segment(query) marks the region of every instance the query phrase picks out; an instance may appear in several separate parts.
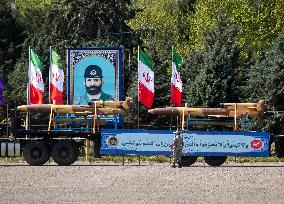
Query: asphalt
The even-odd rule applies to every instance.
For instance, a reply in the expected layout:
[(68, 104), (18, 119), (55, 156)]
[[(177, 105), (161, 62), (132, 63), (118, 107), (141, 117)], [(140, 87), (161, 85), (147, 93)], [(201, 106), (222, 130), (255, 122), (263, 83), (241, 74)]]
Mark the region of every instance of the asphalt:
[(223, 165), (219, 167), (211, 167), (204, 163), (197, 163), (190, 167), (178, 168), (171, 168), (169, 163), (156, 163), (142, 162), (140, 166), (136, 163), (127, 163), (123, 165), (119, 163), (97, 162), (93, 163), (77, 162), (71, 166), (58, 166), (53, 163), (42, 166), (28, 166), (25, 162), (11, 163), (2, 162), (0, 165), (0, 204), (25, 203), (140, 203), (254, 203), (270, 203), (277, 204), (284, 203), (284, 163), (241, 163), (227, 162)]

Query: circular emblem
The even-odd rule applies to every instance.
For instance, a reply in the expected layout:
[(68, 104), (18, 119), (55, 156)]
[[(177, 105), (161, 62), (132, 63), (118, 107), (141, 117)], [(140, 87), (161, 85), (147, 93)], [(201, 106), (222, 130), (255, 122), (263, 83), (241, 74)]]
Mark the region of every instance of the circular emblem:
[(108, 137), (107, 142), (109, 146), (116, 146), (118, 143), (118, 139), (116, 137), (112, 136), (110, 137)]
[(96, 70), (92, 70), (90, 73), (90, 75), (96, 75)]
[(263, 141), (259, 139), (255, 139), (251, 141), (251, 147), (254, 149), (259, 149), (263, 148)]

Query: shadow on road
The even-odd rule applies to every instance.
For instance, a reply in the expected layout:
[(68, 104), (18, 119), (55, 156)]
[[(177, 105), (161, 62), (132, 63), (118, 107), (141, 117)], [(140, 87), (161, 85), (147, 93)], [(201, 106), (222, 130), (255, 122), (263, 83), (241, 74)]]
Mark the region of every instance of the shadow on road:
[[(248, 165), (244, 164), (244, 165), (239, 164), (233, 165), (235, 164), (229, 165), (224, 165), (215, 167), (204, 164), (205, 165), (194, 165), (182, 168), (273, 168), (277, 167), (284, 168), (284, 163), (280, 163), (282, 164), (264, 165), (266, 164), (260, 165), (262, 164), (256, 165), (250, 164)], [(123, 165), (122, 163), (113, 163), (115, 164), (107, 163), (84, 163), (80, 164), (75, 164), (68, 166), (71, 167), (76, 167), (81, 166), (79, 167), (88, 166), (97, 167), (95, 166), (102, 167), (124, 167), (122, 166), (129, 167), (139, 167), (156, 166), (160, 166), (162, 165), (157, 163), (147, 164), (130, 164), (128, 163)], [(31, 167), (31, 166), (26, 163), (16, 164), (18, 163), (11, 163), (13, 164), (5, 163), (0, 163), (0, 167)], [(62, 166), (55, 164), (46, 164), (42, 166), (33, 166), (33, 167), (37, 167), (39, 168), (47, 166), (58, 167), (62, 167)], [(165, 167), (171, 167), (171, 165), (169, 164), (164, 163), (164, 165), (162, 164)]]

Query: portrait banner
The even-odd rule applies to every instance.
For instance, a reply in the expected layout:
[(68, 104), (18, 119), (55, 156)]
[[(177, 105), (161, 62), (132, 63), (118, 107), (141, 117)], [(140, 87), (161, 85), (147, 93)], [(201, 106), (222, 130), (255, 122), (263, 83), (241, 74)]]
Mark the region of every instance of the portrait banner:
[(109, 47), (100, 47), (96, 48), (68, 48), (67, 51), (67, 105), (88, 105), (89, 102), (98, 101), (117, 101), (122, 100), (122, 48)]

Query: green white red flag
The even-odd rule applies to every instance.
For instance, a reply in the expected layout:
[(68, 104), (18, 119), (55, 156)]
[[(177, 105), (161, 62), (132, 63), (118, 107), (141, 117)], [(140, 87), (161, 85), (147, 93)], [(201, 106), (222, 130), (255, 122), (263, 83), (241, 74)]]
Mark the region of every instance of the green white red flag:
[(42, 74), (43, 65), (42, 61), (38, 55), (31, 49), (30, 50), (29, 54), (30, 53), (29, 72), (29, 104), (41, 104), (43, 103), (44, 93), (44, 86)]
[(180, 55), (177, 53), (175, 49), (173, 49), (172, 58), (172, 68), (171, 87), (171, 98), (170, 103), (177, 106), (181, 106), (182, 100), (182, 82), (180, 74), (180, 67), (182, 63), (182, 59)]
[(138, 49), (139, 54), (138, 59), (138, 84), (139, 82), (138, 88), (139, 90), (138, 101), (142, 103), (145, 107), (150, 108), (151, 108), (153, 102), (154, 96), (154, 74), (152, 65), (152, 61), (148, 54)]
[(50, 55), (51, 53), (50, 60), (51, 61), (49, 73), (49, 89), (50, 103), (53, 103), (54, 100), (56, 104), (63, 104), (63, 90), (64, 76), (64, 72), (61, 66), (62, 66), (61, 59), (60, 57), (55, 51), (51, 50)]

